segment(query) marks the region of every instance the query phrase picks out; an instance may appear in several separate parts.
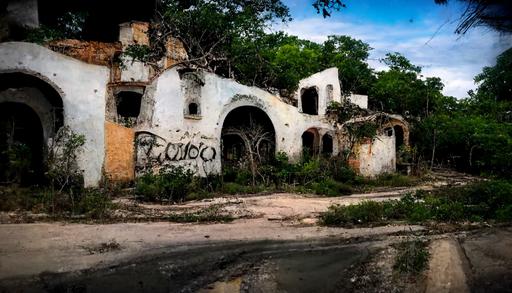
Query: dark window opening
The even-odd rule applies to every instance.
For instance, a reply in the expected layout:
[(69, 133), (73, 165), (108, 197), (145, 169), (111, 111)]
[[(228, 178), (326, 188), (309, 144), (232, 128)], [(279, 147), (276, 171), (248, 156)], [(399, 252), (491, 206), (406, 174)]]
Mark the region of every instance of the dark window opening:
[(194, 103), (190, 103), (188, 106), (188, 114), (191, 115), (199, 115), (199, 108), (198, 104)]
[(393, 128), (388, 128), (384, 129), (384, 134), (389, 137), (392, 137), (394, 133), (393, 130)]
[(302, 134), (302, 139), (303, 155), (306, 160), (315, 156), (318, 152), (318, 135), (315, 129), (311, 129), (313, 130), (308, 130)]
[(330, 155), (333, 153), (333, 141), (332, 137), (328, 134), (325, 134), (322, 138), (322, 154), (325, 155), (329, 156)]
[(302, 92), (301, 96), (302, 110), (303, 113), (313, 115), (318, 115), (318, 93), (316, 89), (317, 88), (310, 87), (312, 88), (303, 89)]
[(41, 183), (44, 180), (43, 161), (44, 142), (42, 125), (39, 117), (31, 107), (21, 103), (5, 102), (0, 104), (0, 184), (16, 183), (26, 185)]
[(117, 113), (121, 116), (125, 118), (137, 118), (140, 113), (142, 94), (135, 92), (122, 91), (118, 93), (116, 97)]
[(402, 127), (397, 125), (398, 126), (394, 126), (393, 128), (395, 135), (395, 144), (396, 152), (399, 152), (400, 148), (403, 146), (404, 142), (404, 132)]

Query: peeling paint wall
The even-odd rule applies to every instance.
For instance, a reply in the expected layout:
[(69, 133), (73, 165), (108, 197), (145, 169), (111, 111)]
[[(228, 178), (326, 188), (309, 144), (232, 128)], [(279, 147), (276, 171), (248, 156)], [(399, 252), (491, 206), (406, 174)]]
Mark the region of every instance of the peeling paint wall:
[[(200, 98), (201, 115), (197, 117), (188, 117), (186, 109), (189, 101), (198, 98), (186, 96), (190, 94), (185, 85), (188, 81), (182, 78), (176, 69), (171, 69), (159, 76), (156, 82), (156, 91), (154, 95), (154, 110), (152, 124), (144, 127), (138, 127), (138, 143), (142, 142), (143, 147), (137, 146), (137, 170), (142, 170), (152, 165), (181, 165), (192, 169), (202, 175), (221, 172), (221, 136), (222, 128), (225, 118), (232, 110), (244, 106), (253, 106), (263, 110), (271, 120), (275, 130), (276, 144), (276, 151), (286, 152), (292, 160), (298, 159), (302, 152), (301, 136), (307, 129), (316, 128), (321, 135), (334, 132), (332, 125), (325, 119), (324, 115), (309, 115), (300, 113), (297, 108), (284, 102), (280, 98), (261, 89), (242, 85), (233, 80), (224, 78), (206, 72), (200, 73), (203, 84), (200, 89)], [(325, 84), (324, 88), (325, 92), (318, 98), (322, 106), (326, 104), (324, 100), (328, 97), (328, 90), (327, 85), (336, 82), (338, 74), (337, 69), (330, 69), (315, 75), (314, 80), (320, 80)], [(341, 97), (338, 83), (334, 83), (332, 92), (331, 98), (339, 101)], [(148, 142), (154, 142), (159, 146), (148, 148)], [(312, 84), (313, 80), (304, 82), (305, 86)], [(334, 143), (334, 153), (338, 150), (338, 144)]]
[[(332, 138), (332, 155), (338, 154), (342, 138), (336, 137), (338, 132), (324, 115), (329, 101), (341, 101), (341, 90), (336, 67), (327, 69), (301, 81), (295, 95), (299, 102), (298, 107), (289, 104), (279, 97), (259, 88), (246, 86), (208, 72), (185, 72), (177, 67), (171, 67), (153, 78), (148, 77), (153, 74), (144, 64), (132, 64), (119, 71), (102, 66), (88, 64), (38, 45), (27, 43), (2, 43), (0, 47), (0, 72), (23, 72), (37, 77), (49, 83), (60, 93), (64, 108), (64, 124), (70, 126), (72, 130), (86, 136), (84, 151), (79, 158), (79, 165), (84, 172), (86, 186), (94, 186), (98, 184), (104, 171), (109, 178), (118, 181), (130, 181), (141, 171), (173, 165), (184, 166), (202, 176), (219, 173), (221, 169), (221, 139), (223, 124), (228, 114), (239, 107), (250, 106), (263, 110), (270, 120), (275, 131), (275, 151), (287, 153), (293, 162), (302, 156), (302, 134), (309, 130), (314, 130), (317, 149), (322, 150), (322, 137), (328, 133)], [(395, 168), (395, 141), (391, 137), (379, 137), (373, 144), (359, 146), (359, 157), (355, 158), (362, 175), (371, 176), (384, 172), (392, 172)], [(70, 42), (72, 46), (61, 53), (92, 63), (105, 64), (106, 56), (115, 53), (118, 47)], [(124, 123), (118, 113), (119, 107), (116, 95), (122, 91), (139, 93), (140, 113), (133, 117), (129, 115), (130, 123)], [(131, 23), (122, 27), (121, 39), (123, 46), (136, 43), (144, 44), (146, 40), (139, 35), (148, 27), (137, 23)], [(318, 116), (301, 113), (301, 90), (316, 87), (318, 95)], [(190, 113), (189, 103), (196, 103), (199, 109), (196, 113)], [(178, 52), (172, 61), (165, 59), (161, 62), (175, 62), (184, 56)], [(40, 113), (44, 112), (44, 105), (31, 105), (41, 108)], [(108, 52), (102, 55), (100, 48), (106, 48)], [(66, 42), (59, 45), (65, 47)], [(408, 138), (407, 130), (404, 135)]]
[(357, 105), (361, 108), (363, 109), (367, 109), (368, 107), (368, 96), (366, 95), (351, 94), (348, 98), (350, 102)]
[(129, 128), (107, 121), (105, 124), (105, 157), (104, 172), (108, 179), (117, 182), (129, 182), (134, 179), (135, 171), (135, 156), (134, 151), (135, 133), (133, 129)]
[(20, 72), (32, 75), (41, 79), (53, 86), (60, 94), (63, 102), (64, 110), (64, 124), (69, 126), (73, 131), (85, 135), (86, 142), (78, 159), (79, 167), (84, 170), (85, 186), (96, 186), (101, 178), (104, 159), (104, 132), (106, 85), (109, 79), (109, 70), (105, 67), (88, 64), (52, 51), (44, 47), (32, 43), (8, 42), (0, 44), (0, 72)]
[(357, 150), (359, 162), (359, 171), (361, 175), (368, 177), (374, 177), (380, 174), (387, 173), (392, 173), (396, 171), (395, 135), (390, 136), (384, 135), (379, 135), (371, 142), (360, 145)]

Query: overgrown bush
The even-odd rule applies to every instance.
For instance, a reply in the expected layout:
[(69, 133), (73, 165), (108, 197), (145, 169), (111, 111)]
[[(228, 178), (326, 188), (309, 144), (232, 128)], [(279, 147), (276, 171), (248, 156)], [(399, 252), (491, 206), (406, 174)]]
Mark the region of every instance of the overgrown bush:
[(380, 202), (366, 201), (355, 205), (345, 206), (334, 205), (321, 215), (321, 222), (325, 225), (331, 225), (338, 226), (358, 224), (379, 224), (386, 223), (392, 220), (407, 221), (411, 223), (419, 223), (427, 221), (439, 221), (448, 222), (494, 220), (501, 221), (512, 221), (512, 183), (494, 180), (476, 183), (463, 187), (447, 188), (432, 192), (418, 191), (415, 195), (409, 194), (398, 200), (389, 200)]
[(352, 189), (349, 185), (342, 183), (338, 182), (331, 178), (326, 178), (318, 182), (311, 183), (312, 189), (316, 194), (329, 196), (333, 196), (348, 195), (352, 193)]
[(52, 217), (65, 217), (81, 215), (91, 219), (104, 219), (109, 217), (109, 213), (113, 206), (109, 195), (102, 190), (98, 189), (84, 189), (82, 192), (71, 197), (68, 193), (54, 190), (47, 188), (38, 188), (34, 187), (28, 188), (10, 187), (0, 188), (0, 197), (3, 199), (0, 202), (0, 211), (13, 211), (17, 210), (30, 211), (34, 213), (45, 213)]
[(136, 188), (135, 193), (140, 196), (143, 200), (150, 201), (161, 201), (166, 200), (176, 202), (180, 202), (184, 200), (191, 189), (194, 177), (193, 176), (193, 172), (181, 166), (166, 166), (157, 173), (150, 171), (137, 179)]
[(84, 135), (76, 133), (67, 126), (64, 126), (59, 129), (50, 144), (46, 161), (47, 170), (46, 175), (51, 186), (51, 188), (60, 192), (64, 191), (68, 192), (72, 197), (74, 193), (79, 193), (83, 187), (83, 170), (79, 169), (77, 162), (78, 157), (86, 140)]
[(108, 195), (100, 190), (96, 189), (89, 189), (82, 193), (78, 204), (75, 213), (82, 214), (89, 218), (96, 219), (103, 219), (109, 217), (109, 213), (113, 206), (111, 199)]

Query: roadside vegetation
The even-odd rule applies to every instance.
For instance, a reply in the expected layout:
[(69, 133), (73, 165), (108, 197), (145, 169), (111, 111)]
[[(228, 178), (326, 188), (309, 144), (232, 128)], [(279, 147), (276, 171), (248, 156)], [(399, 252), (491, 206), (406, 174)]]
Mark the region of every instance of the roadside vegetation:
[(433, 191), (419, 191), (414, 194), (409, 194), (398, 200), (388, 200), (379, 202), (373, 201), (365, 201), (361, 203), (347, 206), (333, 205), (325, 212), (320, 215), (322, 225), (333, 226), (356, 226), (383, 225), (398, 221), (413, 224), (435, 222), (482, 222), (487, 221), (500, 222), (512, 220), (512, 184), (506, 181), (496, 180), (475, 183), (461, 187), (444, 188)]
[(161, 169), (158, 173), (148, 172), (139, 177), (135, 184), (135, 195), (140, 201), (157, 202), (179, 202), (206, 198), (224, 194), (235, 195), (281, 192), (312, 194), (324, 196), (338, 196), (349, 195), (356, 191), (361, 192), (368, 191), (380, 186), (391, 187), (404, 187), (418, 184), (421, 180), (420, 178), (396, 174), (385, 174), (374, 179), (370, 179), (359, 176), (346, 164), (344, 158), (327, 158), (323, 157), (309, 158), (296, 163), (290, 163), (286, 153), (278, 153), (271, 162), (258, 166), (256, 179), (254, 182), (250, 168), (232, 166), (224, 169), (222, 175), (212, 175), (205, 178), (195, 177), (193, 173), (182, 167), (171, 166)]

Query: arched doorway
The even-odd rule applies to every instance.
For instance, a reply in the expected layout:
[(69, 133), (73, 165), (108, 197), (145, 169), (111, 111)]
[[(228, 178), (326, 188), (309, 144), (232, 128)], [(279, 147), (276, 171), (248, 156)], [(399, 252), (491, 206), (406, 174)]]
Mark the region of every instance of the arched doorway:
[(310, 128), (303, 133), (301, 137), (302, 141), (303, 159), (307, 160), (310, 158), (314, 157), (318, 154), (319, 150), (319, 135), (318, 130), (314, 128)]
[(0, 182), (5, 183), (12, 183), (31, 184), (40, 182), (42, 180), (43, 168), (43, 160), (44, 142), (42, 124), (37, 114), (28, 106), (21, 103), (5, 102), (0, 104)]
[(24, 185), (37, 184), (43, 181), (45, 168), (44, 161), (48, 139), (52, 138), (63, 124), (63, 103), (60, 95), (52, 86), (38, 77), (23, 73), (2, 73), (0, 77), (0, 183), (6, 184), (13, 183), (20, 183)]
[(324, 134), (322, 138), (322, 155), (327, 156), (331, 156), (333, 152), (333, 140), (332, 136), (328, 134)]
[(271, 120), (263, 110), (253, 106), (241, 106), (231, 111), (226, 117), (222, 126), (221, 143), (222, 163), (223, 167), (230, 166), (250, 164), (250, 160), (255, 160), (259, 163), (265, 163), (273, 159), (275, 152), (275, 130)]
[(397, 154), (402, 146), (404, 145), (404, 132), (403, 128), (399, 125), (395, 125), (393, 128), (393, 129), (395, 136), (395, 150)]

